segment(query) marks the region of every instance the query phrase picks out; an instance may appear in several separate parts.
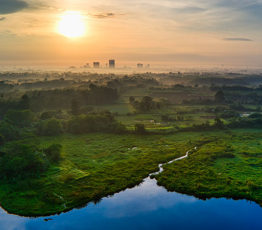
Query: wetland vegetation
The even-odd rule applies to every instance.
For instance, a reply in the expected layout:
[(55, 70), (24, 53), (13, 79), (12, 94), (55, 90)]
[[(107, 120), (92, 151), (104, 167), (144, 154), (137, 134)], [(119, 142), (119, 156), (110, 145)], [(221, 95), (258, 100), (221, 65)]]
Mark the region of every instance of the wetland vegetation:
[(0, 124), (0, 204), (8, 212), (25, 216), (44, 216), (67, 211), (87, 204), (92, 201), (97, 202), (102, 198), (139, 184), (151, 173), (156, 172), (160, 163), (164, 163), (184, 155), (188, 150), (198, 147), (187, 158), (164, 166), (164, 171), (154, 176), (158, 183), (170, 191), (175, 191), (196, 196), (200, 198), (223, 197), (239, 199), (247, 199), (262, 204), (261, 167), (261, 133), (262, 123), (261, 104), (262, 92), (261, 87), (262, 81), (260, 75), (224, 74), (193, 74), (183, 73), (155, 74), (151, 73), (128, 75), (77, 73), (1, 73)]

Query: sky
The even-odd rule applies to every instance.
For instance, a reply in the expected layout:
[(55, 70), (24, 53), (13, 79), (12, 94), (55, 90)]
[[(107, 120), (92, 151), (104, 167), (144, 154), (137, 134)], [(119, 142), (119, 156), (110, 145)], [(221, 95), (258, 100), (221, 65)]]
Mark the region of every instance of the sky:
[[(29, 65), (36, 63), (42, 64), (71, 65), (80, 65), (87, 62), (98, 61), (105, 62), (112, 57), (120, 64), (125, 64), (141, 62), (145, 63), (179, 65), (233, 65), (262, 67), (262, 0), (145, 0), (55, 0), (51, 1), (41, 0), (0, 0), (0, 64)], [(65, 11), (76, 11), (81, 13), (86, 27), (85, 35), (74, 39), (66, 37), (58, 33), (57, 25)]]

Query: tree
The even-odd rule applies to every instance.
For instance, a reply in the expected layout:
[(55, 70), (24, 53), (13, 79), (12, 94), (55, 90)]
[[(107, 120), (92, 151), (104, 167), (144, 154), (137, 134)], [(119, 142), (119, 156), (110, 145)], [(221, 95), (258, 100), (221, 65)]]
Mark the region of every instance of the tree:
[(5, 141), (5, 139), (3, 135), (1, 133), (0, 136), (0, 145), (3, 145)]
[(71, 102), (71, 111), (73, 115), (79, 115), (80, 113), (80, 107), (78, 101), (75, 99), (74, 98)]
[(170, 118), (168, 114), (163, 114), (165, 115), (161, 115), (161, 120), (164, 122), (168, 122), (173, 119), (170, 119)]
[(50, 119), (55, 116), (55, 111), (46, 111), (42, 113), (40, 117), (41, 120), (45, 120)]
[(35, 117), (34, 118), (34, 113), (29, 110), (9, 110), (5, 116), (4, 119), (8, 122), (15, 126), (22, 127), (26, 127), (31, 126), (32, 122), (33, 122)]
[(153, 106), (152, 107), (153, 103), (153, 98), (149, 97), (150, 96), (146, 96), (144, 97), (143, 97), (140, 103), (140, 107), (142, 111), (149, 111), (151, 110)]
[(240, 117), (240, 114), (237, 112), (233, 110), (225, 110), (227, 111), (223, 111), (219, 116), (222, 118), (226, 119), (231, 118), (235, 118)]
[(93, 90), (97, 89), (97, 86), (95, 84), (91, 83), (89, 86), (90, 89)]
[(248, 116), (248, 118), (257, 119), (262, 119), (262, 114), (255, 112), (257, 113), (253, 113)]
[(2, 121), (0, 124), (0, 132), (3, 137), (4, 137), (4, 141), (9, 141), (18, 139), (20, 137), (20, 133), (18, 128), (9, 123), (5, 121)]
[(44, 171), (48, 166), (47, 162), (45, 159), (44, 155), (39, 151), (38, 150), (36, 146), (17, 143), (13, 143), (9, 145), (8, 144), (6, 151), (2, 157), (0, 159), (0, 174), (3, 178), (3, 176), (8, 179), (16, 177), (33, 176), (35, 176)]
[(222, 90), (218, 91), (215, 95), (215, 101), (218, 103), (224, 103), (225, 102), (225, 98), (224, 94)]
[(30, 108), (30, 100), (27, 94), (24, 94), (21, 98), (19, 105), (20, 109), (25, 110)]
[(135, 102), (135, 98), (132, 96), (129, 97), (129, 102), (131, 105)]
[(135, 124), (135, 133), (140, 134), (145, 134), (146, 132), (145, 125), (143, 124)]
[(222, 120), (218, 118), (216, 118), (215, 121), (215, 127), (220, 128), (218, 129), (223, 129), (224, 128), (224, 124)]
[(85, 115), (76, 116), (69, 120), (67, 124), (67, 131), (70, 133), (77, 134), (81, 134), (95, 132), (104, 132), (117, 133), (121, 133), (125, 131), (125, 126), (120, 123), (116, 121), (112, 114), (109, 112), (104, 112), (100, 113), (96, 113)]
[(58, 144), (52, 144), (52, 145), (48, 147), (48, 148), (44, 150), (44, 152), (46, 155), (49, 161), (53, 163), (58, 163), (61, 159), (62, 145)]
[(62, 132), (62, 127), (61, 122), (55, 119), (49, 119), (51, 120), (46, 120), (40, 123), (38, 129), (38, 134), (45, 136), (56, 136), (61, 134)]

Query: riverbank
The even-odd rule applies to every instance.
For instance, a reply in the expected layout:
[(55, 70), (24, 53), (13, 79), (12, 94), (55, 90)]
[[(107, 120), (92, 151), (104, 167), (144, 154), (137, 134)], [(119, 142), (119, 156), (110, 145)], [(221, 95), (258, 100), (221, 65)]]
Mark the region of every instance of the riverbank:
[(100, 134), (94, 134), (77, 136), (67, 135), (51, 138), (44, 138), (26, 141), (33, 142), (42, 147), (48, 146), (53, 143), (60, 143), (63, 147), (63, 159), (59, 165), (54, 165), (49, 169), (47, 173), (43, 174), (38, 178), (1, 183), (0, 188), (0, 198), (1, 206), (10, 213), (17, 214), (23, 216), (46, 216), (68, 211), (74, 208), (83, 206), (92, 201), (97, 202), (102, 198), (132, 187), (141, 183), (149, 174), (158, 170), (158, 164), (167, 162), (181, 156), (198, 141), (198, 135), (194, 133), (188, 133), (183, 135), (179, 134), (165, 136), (161, 135), (146, 136), (126, 135)]
[[(2, 182), (0, 186), (0, 198), (1, 206), (10, 213), (25, 216), (47, 216), (64, 212), (83, 206), (92, 201), (97, 202), (102, 198), (135, 186), (141, 183), (151, 172), (151, 177), (155, 177), (159, 184), (171, 191), (175, 191), (192, 195), (202, 198), (221, 197), (238, 198), (252, 200), (260, 203), (262, 199), (261, 179), (259, 176), (261, 172), (261, 155), (260, 151), (262, 142), (262, 134), (254, 130), (239, 130), (230, 132), (226, 131), (197, 133), (180, 133), (169, 135), (151, 135), (145, 136), (127, 135), (95, 134), (76, 136), (66, 135), (53, 138), (44, 138), (26, 141), (33, 142), (43, 147), (48, 146), (53, 143), (60, 143), (63, 147), (63, 159), (59, 165), (53, 165), (47, 172), (38, 178), (9, 182)], [(189, 148), (193, 150), (195, 146), (199, 147), (191, 152), (187, 159), (183, 159)], [(169, 163), (160, 167), (160, 174), (152, 175), (159, 170), (159, 164)], [(172, 161), (181, 157), (182, 161)]]
[(261, 140), (262, 136), (261, 132), (247, 131), (238, 130), (237, 132), (226, 133), (215, 140), (215, 141), (208, 143), (189, 157), (186, 161), (179, 161), (165, 166), (163, 173), (155, 176), (159, 185), (164, 186), (169, 191), (173, 191), (194, 196), (202, 199), (223, 197), (237, 199), (245, 199), (254, 201), (261, 205), (262, 203), (262, 179), (259, 175), (261, 174), (262, 168)]

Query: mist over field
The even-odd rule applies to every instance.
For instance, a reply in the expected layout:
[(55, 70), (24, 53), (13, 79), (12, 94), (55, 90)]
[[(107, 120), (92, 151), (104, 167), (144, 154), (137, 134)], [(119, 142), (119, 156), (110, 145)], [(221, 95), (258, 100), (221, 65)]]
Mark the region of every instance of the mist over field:
[(239, 230), (262, 230), (262, 47), (262, 0), (105, 0), (54, 0), (0, 0), (0, 230), (64, 230), (68, 229), (77, 230), (135, 230), (187, 229), (206, 230), (234, 229)]

